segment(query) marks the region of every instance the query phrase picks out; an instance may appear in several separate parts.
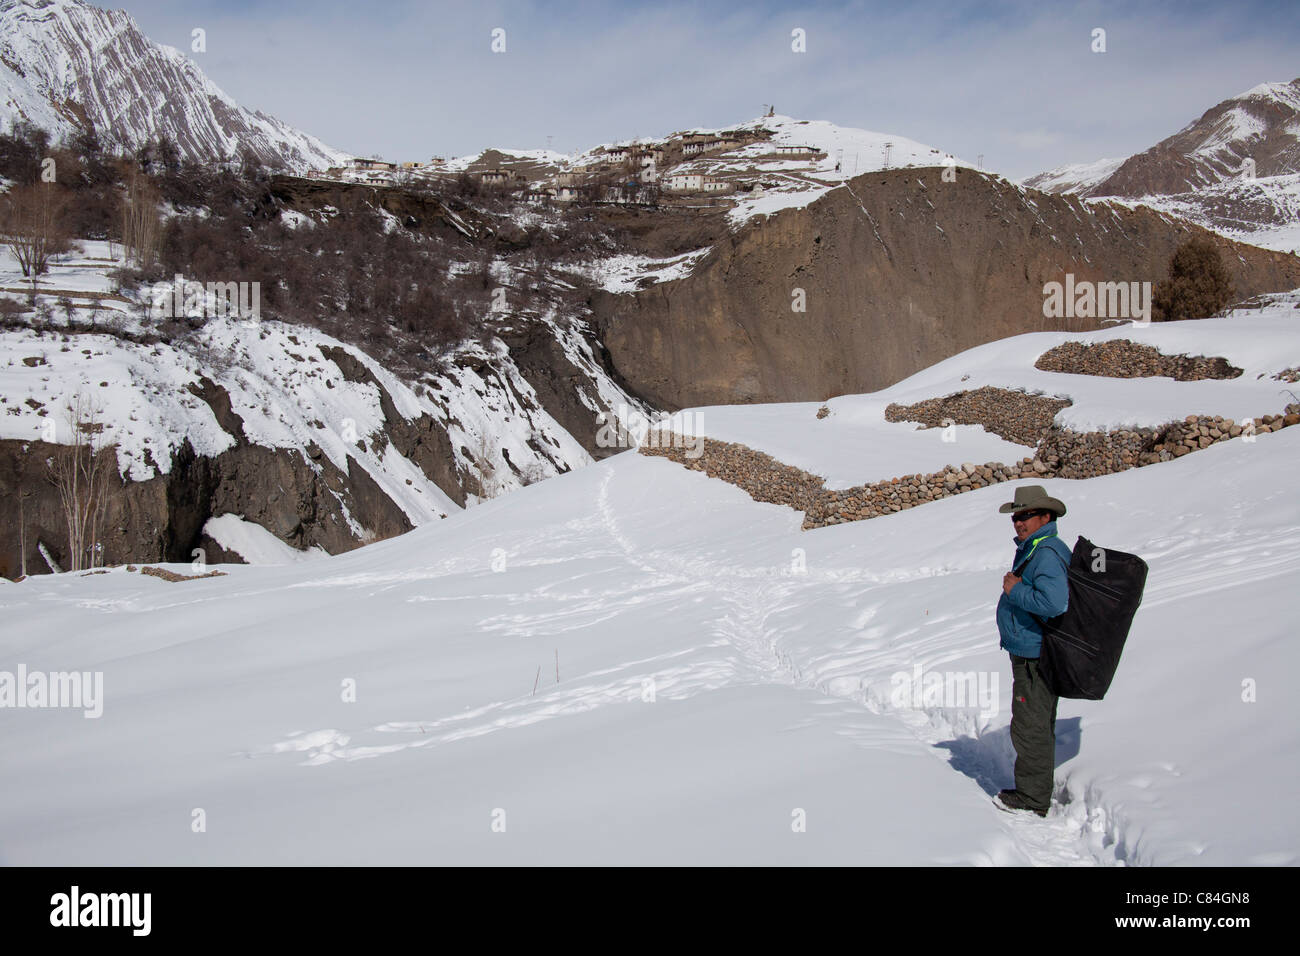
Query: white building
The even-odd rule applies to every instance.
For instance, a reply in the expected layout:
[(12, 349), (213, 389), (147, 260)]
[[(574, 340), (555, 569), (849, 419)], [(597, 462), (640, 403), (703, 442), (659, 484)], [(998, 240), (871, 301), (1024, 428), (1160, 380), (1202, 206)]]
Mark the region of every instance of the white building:
[(702, 190), (706, 176), (701, 173), (675, 173), (668, 178), (667, 189), (674, 192), (690, 192)]

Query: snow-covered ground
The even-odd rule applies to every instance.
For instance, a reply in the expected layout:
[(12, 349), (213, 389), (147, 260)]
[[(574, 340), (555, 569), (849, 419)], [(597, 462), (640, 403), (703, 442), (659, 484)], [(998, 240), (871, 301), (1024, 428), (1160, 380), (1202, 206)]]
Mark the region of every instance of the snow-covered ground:
[[(1300, 702), (1279, 679), (1299, 665), (1285, 583), (1300, 570), (1300, 508), (1290, 479), (1300, 450), (1300, 428), (1219, 444), (1170, 462), (1085, 481), (1044, 482), (1069, 508), (1060, 532), (1142, 555), (1151, 565), (1146, 594), (1107, 700), (1060, 702), (1055, 803), (1047, 820), (1001, 813), (989, 797), (1011, 780), (1009, 660), (997, 647), (994, 607), (1013, 552), (1011, 523), (997, 510), (1012, 488), (993, 486), (878, 519), (801, 533), (800, 515), (665, 460), (626, 453), (346, 555), (280, 566), (228, 567), (226, 576), (174, 584), (124, 571), (46, 576), (0, 587), (0, 672), (102, 671), (102, 716), (86, 720), (81, 709), (3, 709), (0, 862), (12, 864), (389, 863), (1295, 864), (1300, 861), (1300, 825), (1291, 809), (1300, 790)], [(1236, 361), (1295, 352), (1295, 326), (1268, 318), (1160, 327), (1166, 352), (1186, 336)], [(988, 346), (944, 362), (969, 382), (1030, 373)], [(984, 700), (913, 698), (907, 682), (919, 675), (969, 674)], [(1210, 411), (1190, 383), (1143, 381), (1142, 399), (1181, 413)]]

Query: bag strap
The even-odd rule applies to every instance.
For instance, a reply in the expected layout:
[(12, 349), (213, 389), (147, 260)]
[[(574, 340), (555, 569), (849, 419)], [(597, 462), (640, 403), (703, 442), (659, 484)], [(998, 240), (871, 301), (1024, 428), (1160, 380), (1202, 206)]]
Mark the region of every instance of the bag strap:
[(1025, 569), (1032, 558), (1040, 542), (1049, 538), (1059, 536), (1055, 533), (1051, 534), (1042, 536), (1033, 540), (1033, 544), (1028, 554), (1023, 562), (1022, 562), (1018, 571), (1012, 571), (1018, 576), (1023, 576), (1021, 572)]

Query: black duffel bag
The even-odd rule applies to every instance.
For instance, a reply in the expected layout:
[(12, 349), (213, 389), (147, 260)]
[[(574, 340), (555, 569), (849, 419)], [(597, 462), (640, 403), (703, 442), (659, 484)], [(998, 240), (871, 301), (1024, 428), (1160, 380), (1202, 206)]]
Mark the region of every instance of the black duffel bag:
[(1068, 605), (1065, 614), (1042, 620), (1043, 639), (1038, 668), (1047, 685), (1057, 697), (1098, 700), (1103, 698), (1113, 679), (1134, 616), (1141, 602), (1148, 571), (1147, 563), (1133, 554), (1097, 547), (1081, 535), (1074, 548), (1068, 572)]

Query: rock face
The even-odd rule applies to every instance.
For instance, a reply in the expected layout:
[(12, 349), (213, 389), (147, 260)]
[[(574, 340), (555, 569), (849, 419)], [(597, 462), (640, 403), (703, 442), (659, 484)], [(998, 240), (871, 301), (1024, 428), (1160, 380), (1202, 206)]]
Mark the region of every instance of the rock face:
[[(187, 441), (173, 456), (169, 471), (145, 481), (123, 481), (119, 475), (112, 446), (101, 451), (111, 476), (99, 538), (103, 548), (94, 563), (114, 564), (132, 561), (190, 562), (200, 548), (206, 561), (241, 561), (202, 533), (208, 518), (227, 513), (239, 514), (299, 550), (316, 547), (335, 554), (412, 529), (411, 521), (399, 505), (381, 489), (364, 467), (349, 457), (347, 471), (338, 468), (312, 444), (304, 452), (249, 443), (226, 390), (205, 377), (191, 391), (206, 402), (225, 431), (235, 439), (235, 446), (213, 457), (198, 455)], [(44, 442), (0, 441), (0, 498), (24, 505), (0, 511), (0, 575), (15, 577), (23, 566), (20, 542), (25, 534), (27, 573), (41, 573), (49, 570), (38, 548), (43, 545), (61, 567), (68, 568), (66, 525), (57, 488), (48, 480), (47, 460), (64, 449)], [(441, 446), (430, 440), (431, 455), (420, 454), (421, 423), (402, 420), (380, 387), (393, 428), (388, 437), (407, 446), (414, 461), (428, 460), (434, 472), (453, 458), (440, 456)], [(338, 358), (357, 374), (369, 371), (340, 348)], [(464, 499), (464, 492), (452, 481), (448, 486)]]
[[(495, 493), (484, 484), (482, 450), (466, 448), (457, 415), (492, 416), (486, 427), (527, 426), (527, 449), (538, 458), (513, 461), (502, 444), (503, 463), (524, 483), (568, 470), (576, 463), (602, 457), (618, 450), (596, 446), (599, 417), (611, 397), (600, 357), (583, 351), (576, 339), (563, 346), (551, 325), (529, 322), (510, 334), (501, 356), (462, 356), (444, 378), (477, 381), (487, 405), (467, 404), (453, 392), (444, 398), (443, 414), (402, 412), (388, 385), (351, 349), (321, 342), (312, 348), (350, 384), (373, 396), (379, 407), (378, 427), (352, 436), (355, 444), (333, 462), (312, 439), (299, 447), (272, 447), (251, 440), (226, 388), (202, 374), (183, 389), (203, 402), (234, 446), (219, 453), (197, 454), (188, 437), (171, 454), (168, 466), (146, 480), (122, 481), (115, 458), (105, 465), (114, 477), (98, 539), (103, 547), (96, 563), (191, 561), (199, 547), (208, 562), (241, 561), (202, 533), (208, 519), (231, 512), (265, 528), (286, 544), (301, 550), (316, 546), (333, 555), (412, 529), (412, 519), (392, 487), (385, 487), (356, 456), (385, 459), (394, 450), (458, 506)], [(28, 574), (50, 570), (38, 548), (43, 545), (61, 567), (69, 567), (65, 521), (46, 461), (62, 447), (39, 441), (0, 439), (0, 548), (0, 576), (18, 576), (25, 556)], [(116, 456), (111, 445), (100, 454)]]
[[(206, 521), (217, 514), (234, 513), (260, 525), (297, 549), (318, 546), (333, 554), (410, 530), (411, 524), (404, 512), (376, 485), (364, 468), (354, 464), (346, 475), (325, 458), (313, 461), (296, 452), (242, 443), (215, 457), (197, 456), (187, 444), (174, 458), (170, 472), (145, 481), (119, 481), (114, 464), (108, 464), (114, 475), (99, 535), (104, 550), (95, 563), (118, 564), (128, 561), (190, 562), (199, 548), (208, 562), (237, 560), (201, 533)], [(68, 568), (67, 535), (57, 490), (46, 479), (46, 460), (61, 450), (56, 445), (0, 440), (0, 496), (15, 505), (21, 493), (24, 507), (7, 507), (0, 512), (0, 574), (11, 578), (21, 573), (20, 520), (25, 526), (27, 572), (41, 573), (49, 570), (38, 549), (42, 544), (61, 567)], [(354, 533), (348, 517), (364, 530), (360, 537)], [(111, 448), (100, 453), (113, 456)]]
[(418, 232), (430, 233), (440, 230), (450, 235), (458, 234), (473, 238), (482, 238), (492, 233), (491, 224), (475, 210), (467, 207), (454, 212), (435, 197), (404, 189), (378, 187), (374, 185), (277, 175), (270, 178), (269, 196), (284, 208), (312, 215), (327, 207), (352, 212), (365, 208), (382, 210), (396, 217), (406, 227)]
[(466, 501), (466, 493), (481, 494), (477, 476), (465, 468), (459, 467), (445, 428), (427, 413), (408, 421), (397, 410), (390, 395), (369, 369), (347, 350), (337, 347), (323, 346), (320, 352), (337, 365), (347, 381), (370, 386), (377, 390), (385, 422), (385, 432), (369, 436), (369, 440), (378, 443), (390, 441), (402, 455), (415, 463), (445, 494), (463, 508)]
[(880, 389), (959, 351), (1014, 334), (1052, 329), (1080, 331), (1099, 327), (1098, 318), (1043, 318), (1044, 284), (1073, 274), (1077, 282), (1157, 281), (1164, 277), (1176, 246), (1194, 235), (1207, 236), (1219, 246), (1241, 296), (1300, 286), (1300, 258), (1238, 244), (1144, 209), (1131, 209), (1024, 190), (985, 174), (961, 169), (953, 182), (943, 182), (940, 167), (869, 173), (833, 190), (806, 208), (785, 210), (721, 240), (689, 276), (631, 294), (596, 293), (592, 302), (599, 334), (623, 380), (644, 399), (665, 409), (714, 404), (805, 401)]

